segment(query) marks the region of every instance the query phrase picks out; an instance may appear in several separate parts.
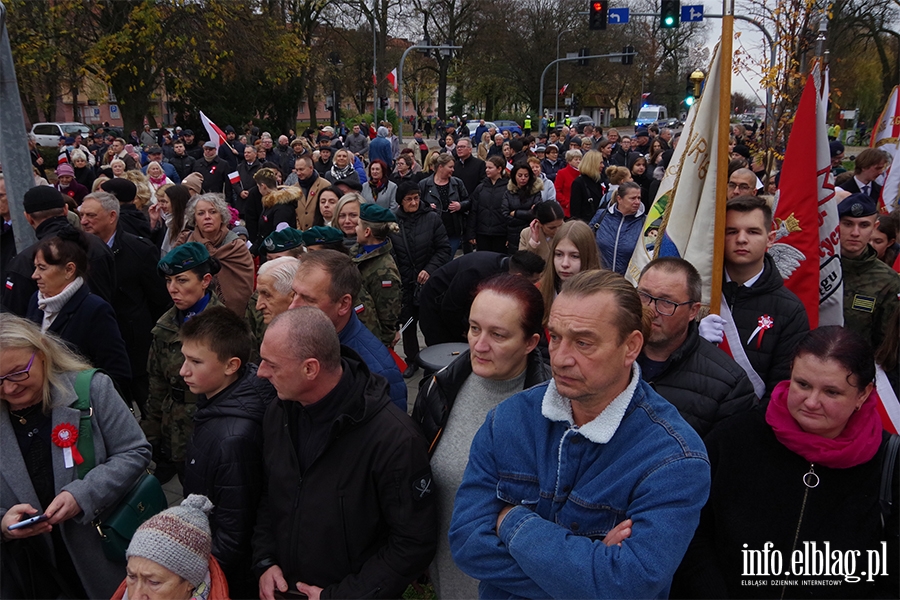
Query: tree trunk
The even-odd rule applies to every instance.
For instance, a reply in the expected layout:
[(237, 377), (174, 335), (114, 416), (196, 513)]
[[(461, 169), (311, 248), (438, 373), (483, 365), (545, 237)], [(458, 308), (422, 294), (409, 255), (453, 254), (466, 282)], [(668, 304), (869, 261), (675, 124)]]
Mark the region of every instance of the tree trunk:
[(317, 127), (317, 121), (316, 112), (317, 114), (316, 83), (317, 79), (315, 66), (311, 66), (307, 75), (306, 88), (306, 95), (307, 105), (310, 116), (310, 127), (315, 130)]
[(449, 60), (443, 60), (439, 62), (438, 98), (438, 117), (445, 120), (447, 116), (446, 112), (447, 106), (447, 86), (449, 66)]

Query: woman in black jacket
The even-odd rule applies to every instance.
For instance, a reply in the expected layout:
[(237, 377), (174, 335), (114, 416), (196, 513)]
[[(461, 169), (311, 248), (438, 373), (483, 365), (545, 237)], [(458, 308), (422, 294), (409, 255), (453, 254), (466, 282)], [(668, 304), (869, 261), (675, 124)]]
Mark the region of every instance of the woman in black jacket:
[(468, 334), (469, 350), (435, 375), (421, 387), (413, 412), (413, 418), (421, 427), (428, 441), (433, 477), (439, 489), (437, 499), (440, 531), (437, 554), (430, 570), (439, 597), (464, 598), (477, 596), (477, 581), (465, 577), (452, 562), (447, 538), (455, 493), (461, 482), (472, 440), (490, 410), (506, 398), (550, 378), (550, 371), (536, 348), (541, 337), (543, 304), (540, 292), (523, 277), (502, 274), (481, 283), (472, 304)]
[(435, 156), (432, 163), (433, 174), (419, 183), (420, 200), (438, 212), (444, 225), (450, 244), (450, 259), (454, 257), (457, 250), (465, 233), (464, 216), (469, 211), (469, 204), (468, 193), (461, 179), (453, 177), (455, 161), (454, 156), (448, 152)]
[(120, 389), (128, 389), (131, 378), (131, 369), (125, 345), (112, 307), (102, 298), (91, 293), (84, 279), (88, 266), (88, 241), (84, 233), (66, 225), (55, 237), (43, 240), (38, 245), (34, 255), (34, 276), (38, 289), (31, 297), (26, 315), (28, 319), (41, 326), (41, 331), (54, 333), (89, 360), (91, 364), (107, 372)]
[(542, 200), (541, 192), (543, 185), (541, 181), (535, 177), (529, 164), (523, 161), (512, 168), (511, 175), (504, 196), (502, 207), (503, 213), (510, 216), (507, 227), (507, 252), (511, 255), (517, 251), (521, 231), (530, 225), (535, 216), (535, 208)]
[(580, 175), (573, 181), (571, 190), (570, 205), (570, 214), (572, 218), (581, 220), (586, 223), (590, 221), (596, 212), (605, 193), (604, 178), (604, 157), (600, 152), (592, 150), (585, 154), (579, 166)]
[(436, 270), (451, 260), (448, 236), (439, 214), (427, 204), (420, 201), (419, 186), (412, 182), (404, 182), (398, 187), (397, 196), (399, 206), (396, 213), (400, 232), (389, 234), (398, 268), (400, 272), (403, 292), (402, 296), (401, 323), (412, 320), (403, 333), (403, 345), (406, 355), (407, 367), (402, 376), (410, 379), (417, 369), (416, 360), (419, 349), (417, 327), (419, 307), (418, 294), (420, 288)]
[(652, 176), (648, 171), (648, 166), (647, 159), (639, 153), (629, 153), (627, 157), (627, 167), (630, 171), (632, 176), (632, 180), (641, 187), (641, 199), (645, 209), (645, 213), (649, 211), (652, 200), (650, 197), (650, 188), (654, 180)]
[(507, 188), (508, 180), (504, 177), (505, 167), (504, 161), (499, 156), (491, 156), (485, 162), (486, 177), (473, 191), (469, 215), (467, 221), (467, 239), (481, 251), (488, 251), (502, 253), (507, 253), (507, 224), (510, 216), (503, 210), (503, 199)]

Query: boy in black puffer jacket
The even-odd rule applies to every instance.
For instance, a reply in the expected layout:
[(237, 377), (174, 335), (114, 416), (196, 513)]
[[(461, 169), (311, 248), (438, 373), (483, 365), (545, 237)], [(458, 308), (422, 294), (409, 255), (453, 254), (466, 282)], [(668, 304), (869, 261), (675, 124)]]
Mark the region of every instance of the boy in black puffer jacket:
[(193, 417), (194, 429), (187, 447), (183, 495), (200, 494), (208, 496), (215, 506), (210, 518), (212, 537), (212, 552), (227, 577), (231, 598), (255, 598), (258, 594), (256, 581), (251, 572), (251, 540), (263, 483), (262, 444), (262, 419), (268, 405), (276, 396), (275, 388), (267, 381), (256, 376), (257, 365), (248, 362), (252, 344), (249, 327), (245, 321), (224, 307), (213, 307), (185, 322), (181, 329), (183, 364), (181, 374), (191, 391), (198, 395), (197, 410)]

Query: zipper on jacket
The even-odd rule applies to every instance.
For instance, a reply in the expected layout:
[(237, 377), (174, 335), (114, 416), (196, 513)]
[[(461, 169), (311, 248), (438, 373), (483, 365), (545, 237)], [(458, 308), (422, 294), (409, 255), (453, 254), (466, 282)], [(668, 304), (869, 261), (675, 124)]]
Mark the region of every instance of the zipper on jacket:
[[(803, 497), (799, 516), (794, 538), (791, 549), (789, 556), (794, 554), (793, 553), (796, 548), (800, 530), (805, 511), (805, 507), (807, 502), (809, 491), (819, 485), (819, 478), (814, 469), (814, 463), (810, 463), (809, 471), (803, 475), (802, 480), (806, 488)], [(783, 584), (780, 599), (783, 600), (787, 586)]]

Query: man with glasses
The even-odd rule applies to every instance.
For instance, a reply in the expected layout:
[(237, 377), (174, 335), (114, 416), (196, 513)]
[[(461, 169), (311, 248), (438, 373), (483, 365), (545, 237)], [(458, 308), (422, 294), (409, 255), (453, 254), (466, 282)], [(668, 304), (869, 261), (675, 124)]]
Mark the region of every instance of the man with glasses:
[(742, 168), (734, 171), (729, 178), (727, 185), (727, 199), (730, 200), (739, 196), (753, 196), (757, 195), (757, 178), (754, 172), (746, 168)]
[(699, 335), (696, 319), (701, 307), (701, 278), (694, 266), (684, 259), (673, 257), (663, 257), (651, 261), (643, 270), (637, 287), (642, 303), (651, 309), (653, 317), (651, 329), (637, 361), (641, 368), (643, 378), (662, 396), (676, 407), (683, 418), (703, 437), (720, 421), (739, 412), (752, 408), (757, 401), (752, 385), (746, 374), (732, 358)]
[(755, 196), (745, 195), (730, 199), (726, 203), (724, 266), (721, 315), (712, 314), (701, 320), (699, 334), (708, 341), (718, 344), (724, 341), (726, 329), (732, 332), (727, 336), (729, 353), (748, 375), (759, 399), (768, 398), (775, 386), (790, 377), (791, 358), (795, 347), (809, 330), (809, 323), (805, 308), (797, 296), (785, 287), (774, 260), (766, 253), (775, 241), (775, 232), (771, 229), (772, 211), (766, 201)]

